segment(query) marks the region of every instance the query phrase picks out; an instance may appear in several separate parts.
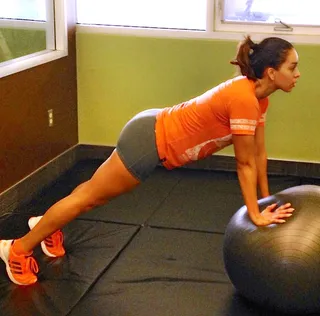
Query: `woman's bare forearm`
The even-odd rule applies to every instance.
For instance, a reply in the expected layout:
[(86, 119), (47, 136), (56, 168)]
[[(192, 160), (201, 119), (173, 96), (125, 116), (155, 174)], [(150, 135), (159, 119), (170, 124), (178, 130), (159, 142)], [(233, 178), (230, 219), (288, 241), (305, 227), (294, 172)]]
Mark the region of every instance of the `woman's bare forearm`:
[(258, 206), (257, 197), (257, 169), (255, 164), (240, 164), (238, 163), (237, 167), (237, 171), (241, 189), (245, 204), (246, 204), (249, 216), (254, 223), (257, 223), (261, 217), (261, 214)]
[(267, 169), (267, 155), (265, 154), (261, 154), (256, 156), (257, 175), (257, 179), (258, 185), (260, 192), (262, 198), (266, 197), (270, 195), (268, 182)]

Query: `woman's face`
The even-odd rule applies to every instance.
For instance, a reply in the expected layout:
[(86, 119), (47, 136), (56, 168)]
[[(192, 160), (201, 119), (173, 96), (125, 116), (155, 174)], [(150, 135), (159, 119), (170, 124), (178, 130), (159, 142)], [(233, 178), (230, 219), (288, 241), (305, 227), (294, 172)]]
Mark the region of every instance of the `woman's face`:
[(297, 81), (300, 76), (300, 73), (298, 69), (298, 55), (295, 49), (293, 47), (288, 53), (287, 57), (285, 61), (280, 67), (279, 69), (275, 71), (274, 76), (274, 82), (277, 88), (282, 90), (286, 92), (290, 92), (295, 86)]

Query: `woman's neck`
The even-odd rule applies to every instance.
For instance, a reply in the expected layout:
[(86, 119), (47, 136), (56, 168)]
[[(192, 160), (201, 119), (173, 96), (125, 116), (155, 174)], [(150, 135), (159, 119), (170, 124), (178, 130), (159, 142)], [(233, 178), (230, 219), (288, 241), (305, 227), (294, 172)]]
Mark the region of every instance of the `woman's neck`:
[(277, 90), (275, 86), (271, 83), (269, 81), (267, 78), (262, 78), (264, 79), (259, 79), (256, 81), (255, 82), (255, 94), (257, 98), (258, 99), (262, 99), (267, 97)]

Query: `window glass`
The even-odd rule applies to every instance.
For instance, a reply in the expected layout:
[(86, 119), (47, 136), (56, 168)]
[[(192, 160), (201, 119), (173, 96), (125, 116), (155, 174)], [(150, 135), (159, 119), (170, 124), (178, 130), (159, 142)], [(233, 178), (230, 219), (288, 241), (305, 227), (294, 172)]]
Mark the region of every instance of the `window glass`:
[(206, 20), (207, 0), (89, 0), (77, 0), (77, 22), (83, 24), (99, 24), (116, 26), (139, 27), (159, 28), (201, 30), (205, 30), (206, 26)]
[(5, 19), (18, 19), (29, 20), (42, 21), (46, 21), (46, 0), (0, 0), (0, 18)]
[(223, 20), (226, 22), (254, 22), (275, 23), (281, 21), (285, 22), (286, 24), (297, 25), (320, 25), (320, 0), (303, 0), (305, 1), (297, 0), (224, 0), (223, 11)]

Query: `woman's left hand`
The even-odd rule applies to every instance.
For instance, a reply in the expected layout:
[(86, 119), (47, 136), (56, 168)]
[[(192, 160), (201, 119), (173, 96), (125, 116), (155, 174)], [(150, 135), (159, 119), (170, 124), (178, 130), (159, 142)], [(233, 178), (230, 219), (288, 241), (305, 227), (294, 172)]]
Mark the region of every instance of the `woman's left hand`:
[(291, 203), (287, 203), (277, 207), (279, 205), (275, 203), (275, 204), (270, 205), (265, 209), (261, 212), (261, 214), (265, 219), (271, 223), (285, 223), (287, 218), (291, 217), (294, 210), (294, 209), (295, 208), (291, 207)]

